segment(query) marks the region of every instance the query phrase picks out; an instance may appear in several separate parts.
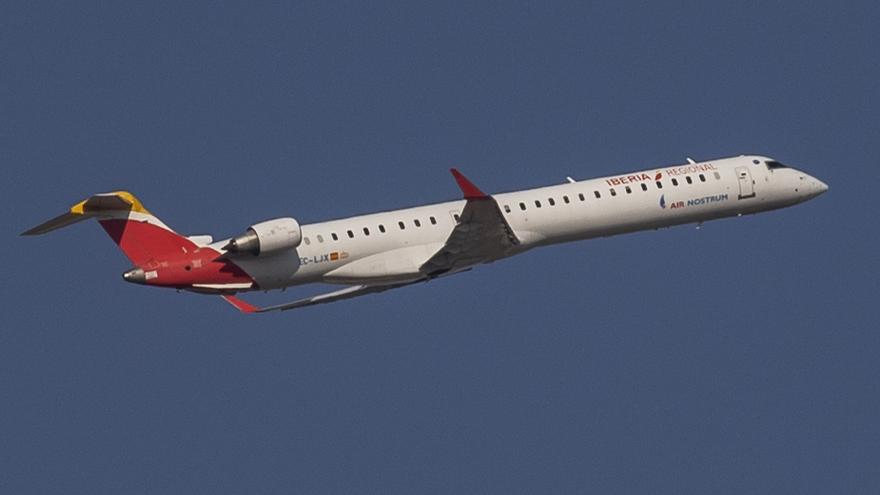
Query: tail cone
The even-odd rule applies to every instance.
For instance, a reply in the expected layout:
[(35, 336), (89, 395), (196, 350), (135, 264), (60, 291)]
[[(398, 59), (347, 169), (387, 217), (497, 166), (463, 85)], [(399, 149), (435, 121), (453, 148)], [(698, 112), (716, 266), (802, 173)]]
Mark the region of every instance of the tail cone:
[(122, 276), (125, 281), (138, 284), (146, 284), (146, 274), (142, 268), (133, 268), (123, 273)]

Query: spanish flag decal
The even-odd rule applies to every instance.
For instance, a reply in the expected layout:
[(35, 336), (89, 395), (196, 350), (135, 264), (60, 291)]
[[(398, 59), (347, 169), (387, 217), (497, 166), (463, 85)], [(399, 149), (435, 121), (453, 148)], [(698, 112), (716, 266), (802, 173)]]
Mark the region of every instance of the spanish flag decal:
[(330, 255), (330, 261), (337, 261), (342, 260), (348, 258), (349, 254), (346, 252), (331, 252)]

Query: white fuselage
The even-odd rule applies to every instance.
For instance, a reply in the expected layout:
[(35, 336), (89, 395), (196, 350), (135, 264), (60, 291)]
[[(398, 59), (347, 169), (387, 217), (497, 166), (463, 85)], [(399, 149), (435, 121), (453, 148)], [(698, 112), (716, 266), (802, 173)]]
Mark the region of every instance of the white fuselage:
[[(521, 243), (504, 258), (535, 247), (766, 211), (794, 205), (814, 197), (828, 189), (822, 182), (796, 169), (785, 167), (768, 167), (767, 163), (779, 163), (762, 156), (741, 156), (704, 162), (664, 167), (619, 175), (493, 195), (506, 220)], [(302, 225), (303, 241), (296, 250), (270, 256), (235, 260), (264, 290), (316, 282), (343, 283), (387, 283), (412, 280), (420, 276), (418, 268), (444, 244), (455, 226), (466, 200), (459, 200)]]

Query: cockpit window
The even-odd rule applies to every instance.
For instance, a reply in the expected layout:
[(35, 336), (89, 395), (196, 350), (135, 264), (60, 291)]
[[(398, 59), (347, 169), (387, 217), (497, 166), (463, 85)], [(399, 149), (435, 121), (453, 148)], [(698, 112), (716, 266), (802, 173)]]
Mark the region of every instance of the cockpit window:
[(777, 161), (774, 161), (770, 160), (772, 161), (767, 161), (765, 162), (769, 170), (770, 169), (788, 168), (787, 166)]

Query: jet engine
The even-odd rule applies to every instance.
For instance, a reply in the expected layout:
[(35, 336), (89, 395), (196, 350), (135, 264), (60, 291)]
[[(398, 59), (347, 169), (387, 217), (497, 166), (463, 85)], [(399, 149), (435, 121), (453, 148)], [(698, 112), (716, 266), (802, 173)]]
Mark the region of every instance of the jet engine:
[(250, 226), (245, 233), (232, 239), (225, 247), (228, 252), (235, 253), (250, 253), (254, 255), (267, 254), (283, 250), (293, 249), (300, 245), (302, 238), (302, 232), (299, 223), (293, 218), (288, 217), (265, 221)]

